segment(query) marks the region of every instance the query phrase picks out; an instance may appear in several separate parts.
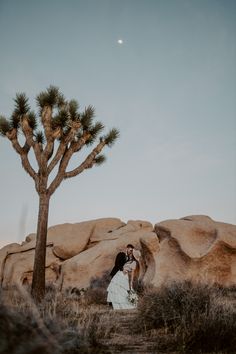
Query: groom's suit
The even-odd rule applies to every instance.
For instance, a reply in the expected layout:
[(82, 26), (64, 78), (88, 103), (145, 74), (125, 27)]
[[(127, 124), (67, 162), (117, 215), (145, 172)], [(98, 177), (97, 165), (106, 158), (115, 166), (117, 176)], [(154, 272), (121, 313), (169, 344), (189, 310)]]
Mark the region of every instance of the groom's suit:
[(115, 262), (115, 264), (110, 274), (111, 278), (112, 277), (120, 270), (121, 272), (123, 269), (123, 267), (126, 262), (128, 258), (127, 254), (124, 252), (119, 252), (116, 257)]

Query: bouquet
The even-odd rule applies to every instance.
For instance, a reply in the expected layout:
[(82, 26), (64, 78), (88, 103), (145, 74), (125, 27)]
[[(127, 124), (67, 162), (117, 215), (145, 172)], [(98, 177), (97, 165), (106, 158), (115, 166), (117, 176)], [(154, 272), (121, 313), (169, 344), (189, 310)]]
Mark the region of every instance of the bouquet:
[(131, 304), (136, 306), (138, 301), (138, 297), (137, 293), (133, 290), (129, 290), (128, 293), (128, 297), (127, 295), (128, 300)]

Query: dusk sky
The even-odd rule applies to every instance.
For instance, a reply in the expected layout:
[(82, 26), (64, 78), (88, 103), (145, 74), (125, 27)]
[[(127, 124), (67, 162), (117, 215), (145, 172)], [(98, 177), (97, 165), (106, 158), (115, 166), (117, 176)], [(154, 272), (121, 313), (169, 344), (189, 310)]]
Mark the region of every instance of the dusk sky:
[[(108, 129), (116, 126), (120, 131), (120, 138), (113, 148), (104, 150), (108, 160), (104, 165), (90, 169), (79, 176), (63, 182), (51, 199), (49, 219), (49, 226), (67, 222), (76, 222), (104, 217), (117, 217), (125, 221), (138, 219), (147, 220), (153, 223), (194, 214), (205, 214), (216, 220), (236, 224), (236, 1), (223, 0), (11, 0), (0, 0), (0, 114), (9, 117), (14, 107), (13, 98), (17, 92), (25, 92), (28, 96), (32, 107), (36, 109), (35, 96), (51, 84), (58, 86), (68, 99), (76, 98), (82, 109), (91, 103), (96, 109), (96, 119), (102, 121)], [(18, 157), (7, 139), (0, 138), (1, 175), (0, 192), (1, 199), (0, 246), (13, 242), (21, 242), (27, 234), (36, 231), (38, 206), (38, 199), (32, 180), (22, 168)]]

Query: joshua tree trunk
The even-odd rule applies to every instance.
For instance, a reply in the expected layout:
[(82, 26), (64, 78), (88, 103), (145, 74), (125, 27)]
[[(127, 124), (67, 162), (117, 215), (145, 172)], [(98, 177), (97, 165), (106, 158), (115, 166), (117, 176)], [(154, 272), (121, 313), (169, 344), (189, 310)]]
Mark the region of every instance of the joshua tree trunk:
[(44, 193), (39, 196), (39, 208), (37, 229), (36, 244), (35, 253), (34, 268), (33, 272), (32, 289), (32, 295), (36, 302), (40, 302), (44, 296), (45, 292), (45, 276), (46, 254), (46, 250), (47, 232), (48, 220), (49, 206), (50, 196), (46, 193)]

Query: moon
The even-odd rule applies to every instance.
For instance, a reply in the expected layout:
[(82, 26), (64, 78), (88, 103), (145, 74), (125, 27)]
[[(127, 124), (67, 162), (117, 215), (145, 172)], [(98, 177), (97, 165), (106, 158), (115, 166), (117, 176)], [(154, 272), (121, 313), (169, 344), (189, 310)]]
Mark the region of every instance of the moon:
[(125, 42), (121, 39), (118, 39), (117, 43), (121, 45)]

